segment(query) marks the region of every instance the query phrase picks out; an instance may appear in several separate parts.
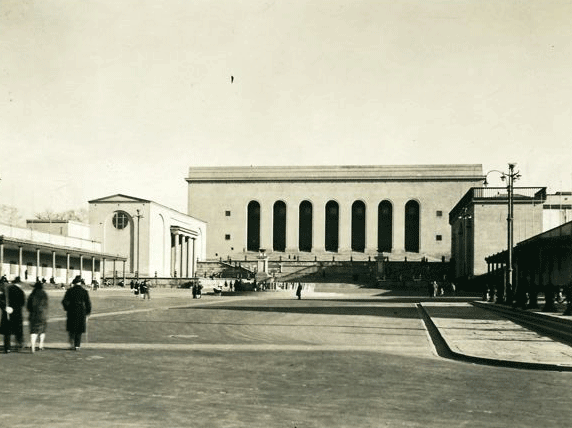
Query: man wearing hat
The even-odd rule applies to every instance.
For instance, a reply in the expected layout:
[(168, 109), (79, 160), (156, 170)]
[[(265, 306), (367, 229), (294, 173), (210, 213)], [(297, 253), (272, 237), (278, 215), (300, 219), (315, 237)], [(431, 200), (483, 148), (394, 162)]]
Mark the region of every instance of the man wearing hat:
[(0, 294), (0, 306), (2, 310), (2, 316), (0, 328), (0, 332), (4, 335), (4, 353), (11, 352), (11, 335), (16, 336), (16, 351), (22, 349), (23, 345), (23, 325), (22, 308), (25, 303), (25, 294), (16, 282), (12, 284), (5, 283)]
[(87, 323), (86, 318), (91, 314), (91, 303), (88, 292), (81, 286), (82, 280), (78, 274), (72, 282), (72, 287), (66, 291), (62, 304), (67, 314), (67, 319), (66, 328), (68, 332), (71, 349), (80, 350), (82, 334), (86, 331)]

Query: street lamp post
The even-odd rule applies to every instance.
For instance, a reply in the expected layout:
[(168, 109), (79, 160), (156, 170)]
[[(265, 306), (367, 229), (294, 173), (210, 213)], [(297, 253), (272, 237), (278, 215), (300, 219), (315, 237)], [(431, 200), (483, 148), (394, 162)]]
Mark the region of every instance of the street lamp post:
[(463, 225), (463, 273), (468, 281), (469, 277), (469, 273), (468, 262), (469, 261), (468, 254), (468, 241), (469, 235), (467, 226), (469, 221), (472, 217), (468, 212), (467, 207), (464, 207), (461, 215), (459, 215), (459, 219), (463, 221), (462, 225)]
[(140, 214), (140, 210), (138, 209), (136, 210), (137, 214), (136, 216), (137, 218), (137, 248), (136, 269), (136, 277), (138, 280), (139, 276), (139, 263), (140, 255), (139, 257), (140, 251), (140, 220), (143, 216)]
[(508, 163), (509, 173), (493, 170), (489, 171), (485, 176), (484, 185), (488, 185), (486, 178), (487, 175), (492, 172), (500, 172), (502, 180), (507, 182), (507, 202), (508, 206), (507, 223), (507, 262), (505, 286), (503, 288), (503, 293), (499, 296), (497, 296), (497, 303), (512, 303), (513, 297), (513, 215), (513, 207), (514, 181), (521, 177), (519, 171), (514, 171), (516, 164), (514, 163)]

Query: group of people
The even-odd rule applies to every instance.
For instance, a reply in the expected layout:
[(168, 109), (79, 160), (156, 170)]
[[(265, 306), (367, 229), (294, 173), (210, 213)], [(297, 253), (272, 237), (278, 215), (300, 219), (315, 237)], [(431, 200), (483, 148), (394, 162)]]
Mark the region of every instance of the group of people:
[[(28, 310), (29, 314), (30, 348), (32, 353), (35, 353), (37, 343), (39, 351), (43, 351), (47, 328), (49, 300), (42, 281), (37, 278), (32, 291), (27, 299), (18, 281), (10, 283), (4, 275), (0, 280), (0, 308), (2, 313), (1, 318), (0, 331), (4, 339), (4, 353), (9, 353), (13, 350), (17, 352), (24, 348), (23, 316), (24, 306)], [(86, 331), (88, 317), (91, 313), (91, 303), (88, 292), (84, 287), (84, 283), (80, 276), (76, 276), (72, 282), (72, 286), (66, 292), (62, 301), (63, 307), (67, 315), (66, 326), (71, 350), (80, 350), (82, 336)], [(11, 341), (11, 336), (15, 336), (15, 346), (13, 349)]]
[[(445, 295), (445, 280), (439, 283), (435, 280), (429, 282), (428, 291), (429, 297), (436, 297)], [(451, 282), (449, 285), (449, 290), (453, 296), (456, 294), (456, 289), (455, 284)]]
[(141, 281), (137, 280), (131, 280), (130, 285), (130, 287), (135, 296), (145, 299), (145, 298), (150, 299), (150, 287), (146, 280)]

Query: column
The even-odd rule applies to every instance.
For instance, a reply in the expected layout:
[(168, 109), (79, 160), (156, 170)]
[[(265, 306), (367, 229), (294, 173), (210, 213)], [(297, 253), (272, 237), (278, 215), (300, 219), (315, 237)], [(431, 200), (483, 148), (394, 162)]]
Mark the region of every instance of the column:
[(184, 245), (185, 237), (182, 233), (180, 236), (180, 250), (179, 267), (180, 277), (183, 278), (185, 274), (184, 263)]
[(297, 252), (299, 247), (298, 243), (299, 235), (299, 204), (290, 203), (286, 202), (287, 206), (286, 221), (286, 252)]
[(365, 241), (366, 249), (365, 248), (366, 253), (377, 253), (377, 239), (378, 217), (378, 206), (374, 203), (370, 201), (366, 201), (366, 243)]
[(174, 237), (174, 271), (172, 276), (176, 276), (174, 275), (180, 276), (180, 270), (178, 269), (179, 251), (179, 234), (175, 232)]
[(70, 254), (68, 253), (66, 253), (66, 274), (65, 281), (66, 285), (70, 283), (69, 279), (70, 261)]
[(188, 237), (185, 237), (186, 255), (185, 263), (186, 265), (185, 273), (187, 278), (191, 276), (190, 273), (191, 270), (190, 265), (190, 237), (186, 236)]
[(38, 277), (38, 279), (41, 275), (40, 264), (40, 251), (39, 247), (36, 251), (36, 277)]
[(0, 243), (0, 278), (3, 274), (4, 256), (4, 243)]
[(96, 257), (92, 256), (92, 260), (91, 275), (91, 282), (92, 280), (92, 283), (95, 278), (95, 258)]
[(312, 249), (313, 251), (317, 251), (324, 252), (325, 250), (325, 201), (319, 201), (314, 204), (313, 202), (313, 218), (312, 216), (313, 223), (312, 228), (313, 232)]
[(393, 214), (393, 252), (398, 253), (403, 253), (405, 250), (405, 204), (401, 201), (396, 201), (394, 205)]
[(100, 261), (100, 270), (101, 278), (102, 284), (105, 279), (105, 258), (101, 258)]
[(126, 275), (126, 262), (124, 259), (122, 262), (122, 280), (124, 285), (125, 285)]
[(196, 267), (195, 268), (196, 259), (196, 255), (195, 257), (196, 251), (196, 239), (193, 238), (192, 241), (192, 246), (191, 265), (191, 277), (195, 277)]
[(54, 251), (52, 251), (52, 278), (53, 276), (55, 282), (56, 278), (56, 272), (57, 274), (56, 267), (56, 252)]
[(175, 264), (175, 258), (176, 254), (175, 251), (175, 236), (172, 232), (170, 235), (170, 270), (169, 274), (172, 278), (174, 276)]
[[(116, 259), (113, 259), (113, 273), (112, 278), (113, 276), (113, 285), (116, 285)], [(137, 273), (137, 279), (138, 277), (138, 271)]]
[(352, 217), (352, 202), (344, 201), (339, 201), (339, 228), (338, 233), (339, 239), (338, 252), (347, 252), (351, 251), (351, 237), (352, 231), (351, 227)]
[(79, 271), (79, 275), (82, 279), (83, 277), (83, 256), (81, 253), (79, 258), (80, 260)]
[(21, 280), (22, 276), (22, 272), (23, 254), (23, 249), (20, 245), (19, 249), (18, 264), (18, 275), (20, 278)]
[(273, 203), (260, 202), (260, 248), (266, 249), (267, 251), (271, 251), (273, 248)]

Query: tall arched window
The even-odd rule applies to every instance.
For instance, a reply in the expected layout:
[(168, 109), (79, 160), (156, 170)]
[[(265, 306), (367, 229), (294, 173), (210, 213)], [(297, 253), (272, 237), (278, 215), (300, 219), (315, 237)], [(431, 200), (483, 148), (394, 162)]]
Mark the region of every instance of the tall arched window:
[(301, 202), (299, 208), (299, 250), (305, 252), (311, 252), (312, 248), (312, 236), (313, 228), (312, 230), (313, 213), (312, 204), (306, 200)]
[(274, 203), (273, 212), (273, 250), (276, 251), (284, 252), (286, 247), (286, 204), (282, 201), (278, 201)]
[(260, 247), (260, 205), (257, 201), (252, 201), (248, 204), (247, 215), (247, 251), (259, 251)]
[(326, 205), (325, 210), (325, 251), (338, 252), (339, 235), (339, 206), (337, 202), (333, 201), (329, 201)]
[(384, 199), (378, 206), (378, 252), (392, 252), (392, 235), (393, 237), (392, 228), (393, 221), (392, 216), (392, 206), (390, 202)]
[(420, 210), (419, 203), (413, 200), (409, 200), (405, 206), (405, 251), (410, 252), (419, 252), (420, 217)]
[(351, 235), (351, 245), (352, 251), (361, 252), (365, 251), (365, 207), (365, 203), (361, 201), (356, 201), (352, 204)]

